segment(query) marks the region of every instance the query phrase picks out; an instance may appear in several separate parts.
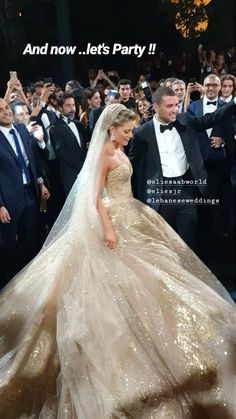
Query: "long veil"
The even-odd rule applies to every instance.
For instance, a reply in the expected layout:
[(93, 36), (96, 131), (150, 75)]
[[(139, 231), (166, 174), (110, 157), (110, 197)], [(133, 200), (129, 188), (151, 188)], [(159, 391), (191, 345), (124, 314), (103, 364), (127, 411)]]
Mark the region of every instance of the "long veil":
[[(121, 194), (113, 201), (119, 210), (122, 206), (121, 222), (114, 223), (119, 239), (119, 247), (113, 252), (103, 243), (103, 231), (96, 204), (101, 172), (101, 158), (108, 135), (108, 130), (124, 105), (110, 105), (105, 108), (96, 125), (85, 163), (60, 215), (40, 252), (35, 259), (10, 282), (0, 298), (0, 418), (79, 419), (138, 418), (191, 418), (190, 409), (202, 402), (203, 406), (226, 403), (226, 408), (235, 412), (233, 393), (235, 385), (231, 355), (231, 344), (235, 315), (232, 307), (215, 292), (224, 295), (223, 287), (218, 286), (213, 275), (164, 221), (154, 211), (135, 200), (128, 198), (121, 203)], [(197, 417), (230, 418), (221, 411), (219, 415), (204, 415), (205, 410)], [(217, 388), (212, 387), (219, 369)], [(119, 188), (119, 183), (113, 181), (115, 190)], [(112, 218), (112, 205), (108, 207)], [(114, 178), (120, 172), (113, 172)]]
[[(101, 227), (96, 209), (96, 200), (99, 184), (101, 167), (100, 162), (102, 150), (105, 143), (108, 137), (108, 129), (114, 119), (122, 109), (126, 109), (124, 105), (117, 104), (113, 104), (107, 106), (103, 111), (97, 122), (91, 139), (87, 156), (84, 165), (73, 186), (61, 213), (58, 218), (44, 244), (43, 250), (65, 232), (68, 228), (68, 223), (73, 221), (78, 227), (80, 233), (79, 235), (84, 244), (89, 243), (90, 246), (91, 244), (90, 238), (99, 232), (101, 233)], [(88, 228), (88, 221), (90, 224), (90, 228)], [(92, 231), (91, 236), (89, 233)]]
[[(69, 302), (64, 299), (73, 297), (66, 294), (68, 289), (75, 279), (74, 274), (76, 269), (81, 285), (88, 274), (88, 259), (93, 257), (101, 243), (103, 235), (101, 222), (96, 207), (96, 200), (99, 186), (101, 167), (101, 157), (104, 145), (108, 137), (108, 129), (114, 119), (125, 106), (118, 104), (114, 104), (106, 107), (103, 111), (94, 130), (84, 165), (73, 187), (61, 212), (38, 255), (20, 272), (15, 276), (3, 290), (0, 296), (0, 375), (5, 378), (0, 382), (0, 393), (13, 380), (17, 370), (21, 364), (27, 356), (30, 346), (40, 324), (44, 322), (46, 317), (50, 318), (54, 325), (54, 333), (58, 334), (54, 336), (55, 354), (57, 350), (56, 340), (60, 341), (61, 335), (65, 341), (70, 332), (67, 323), (69, 313), (66, 307), (78, 306), (78, 299)], [(32, 367), (25, 365), (26, 370)], [(73, 273), (71, 265), (73, 260)]]

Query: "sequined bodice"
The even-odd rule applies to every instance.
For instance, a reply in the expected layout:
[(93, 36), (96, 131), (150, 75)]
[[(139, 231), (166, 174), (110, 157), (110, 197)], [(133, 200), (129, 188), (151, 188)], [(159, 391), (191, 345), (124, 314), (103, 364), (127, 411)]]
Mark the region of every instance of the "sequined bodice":
[(107, 195), (111, 200), (114, 199), (118, 199), (118, 197), (121, 201), (124, 199), (133, 197), (131, 186), (131, 182), (130, 181), (132, 173), (132, 169), (131, 166), (125, 163), (123, 163), (108, 173), (106, 189)]

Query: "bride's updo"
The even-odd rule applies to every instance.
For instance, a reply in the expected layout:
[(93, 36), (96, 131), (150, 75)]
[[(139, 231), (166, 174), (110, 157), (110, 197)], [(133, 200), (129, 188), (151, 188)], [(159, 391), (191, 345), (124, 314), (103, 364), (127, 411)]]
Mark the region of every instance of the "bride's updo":
[(93, 135), (95, 138), (96, 136), (100, 137), (103, 130), (105, 130), (108, 132), (111, 126), (116, 127), (120, 126), (125, 123), (129, 121), (135, 121), (137, 117), (135, 113), (131, 110), (127, 109), (124, 105), (120, 104), (110, 104), (112, 105), (107, 105), (105, 108), (102, 112), (97, 122)]
[(122, 125), (127, 122), (131, 121), (135, 121), (137, 118), (137, 117), (136, 113), (129, 109), (125, 108), (126, 109), (121, 109), (117, 115), (115, 117), (111, 124), (113, 127), (117, 127)]

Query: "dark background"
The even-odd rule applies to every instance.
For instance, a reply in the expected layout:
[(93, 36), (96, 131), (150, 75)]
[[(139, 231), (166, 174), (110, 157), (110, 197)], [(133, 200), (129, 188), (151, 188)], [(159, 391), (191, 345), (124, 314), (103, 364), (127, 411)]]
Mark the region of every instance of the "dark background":
[(202, 43), (205, 48), (212, 46), (216, 50), (224, 49), (234, 44), (235, 34), (234, 22), (235, 12), (235, 0), (213, 0), (205, 7), (209, 18), (209, 25), (207, 31), (198, 38), (193, 40), (183, 39), (175, 29), (174, 21), (176, 10), (169, 0), (149, 0), (145, 2), (137, 0), (116, 1), (106, 0), (91, 0), (86, 3), (79, 0), (0, 0), (0, 44), (1, 58), (0, 62), (1, 82), (1, 92), (9, 76), (9, 70), (17, 70), (19, 77), (24, 83), (45, 77), (53, 77), (55, 81), (62, 83), (71, 78), (83, 79), (89, 67), (109, 69), (117, 68), (122, 76), (129, 67), (135, 65), (135, 57), (116, 55), (100, 56), (80, 56), (76, 55), (72, 57), (27, 55), (23, 56), (22, 52), (27, 44), (38, 45), (44, 45), (47, 41), (51, 45), (77, 45), (82, 51), (89, 41), (95, 45), (104, 42), (109, 46), (116, 42), (126, 45), (140, 44), (145, 45), (151, 42), (157, 44), (157, 52), (163, 50), (170, 56), (183, 49), (191, 52), (196, 51), (198, 43)]

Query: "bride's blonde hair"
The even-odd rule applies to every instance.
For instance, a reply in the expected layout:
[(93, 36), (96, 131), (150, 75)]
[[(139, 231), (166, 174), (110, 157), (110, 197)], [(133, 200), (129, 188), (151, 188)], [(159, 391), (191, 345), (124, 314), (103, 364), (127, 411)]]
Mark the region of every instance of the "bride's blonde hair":
[(136, 113), (129, 109), (121, 109), (119, 113), (116, 116), (112, 122), (111, 126), (116, 127), (120, 126), (129, 121), (135, 121), (137, 117)]

